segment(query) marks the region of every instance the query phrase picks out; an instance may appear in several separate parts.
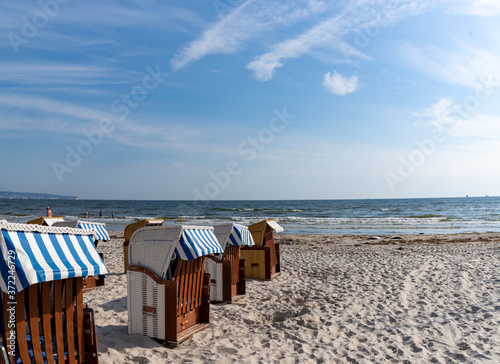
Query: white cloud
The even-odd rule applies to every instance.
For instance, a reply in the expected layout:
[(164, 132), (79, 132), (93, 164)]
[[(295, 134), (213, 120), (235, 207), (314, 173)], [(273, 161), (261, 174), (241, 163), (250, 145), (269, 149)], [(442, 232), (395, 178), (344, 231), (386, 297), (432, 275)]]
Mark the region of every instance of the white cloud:
[(445, 128), (451, 127), (459, 122), (457, 115), (452, 115), (455, 111), (458, 105), (456, 105), (452, 99), (447, 97), (442, 97), (439, 101), (423, 111), (415, 114), (418, 117), (422, 117), (428, 120), (424, 122), (416, 122), (415, 124), (419, 126), (434, 126), (440, 129)]
[(416, 123), (416, 125), (425, 126), (432, 126), (438, 129), (446, 132), (449, 136), (459, 138), (468, 138), (493, 139), (497, 140), (500, 136), (500, 117), (481, 113), (475, 113), (471, 111), (467, 111), (467, 108), (454, 101), (450, 98), (444, 97), (427, 109), (415, 115), (429, 120), (424, 123)]
[(453, 12), (471, 15), (485, 16), (490, 17), (488, 16), (493, 16), (500, 15), (500, 2), (497, 0), (477, 0), (473, 1), (466, 1), (463, 5), (459, 5)]
[(321, 1), (309, 0), (305, 5), (303, 1), (294, 0), (275, 2), (271, 2), (267, 0), (248, 0), (203, 33), (200, 38), (191, 42), (171, 60), (173, 69), (178, 70), (210, 54), (228, 54), (235, 53), (247, 41), (258, 35), (281, 26), (287, 27), (301, 20), (310, 18), (312, 15), (324, 12), (327, 6), (325, 2)]
[(494, 52), (464, 44), (457, 43), (455, 51), (440, 48), (433, 45), (424, 45), (419, 47), (407, 44), (400, 47), (400, 52), (404, 62), (411, 65), (422, 72), (432, 77), (442, 80), (451, 84), (463, 86), (474, 89), (486, 83), (496, 83), (500, 82), (500, 53), (493, 48)]
[(346, 78), (334, 71), (333, 75), (329, 72), (324, 75), (323, 85), (327, 88), (330, 93), (337, 95), (346, 95), (351, 93), (355, 91), (358, 87), (358, 78), (355, 76), (351, 76), (350, 78)]
[[(427, 1), (422, 1), (416, 4), (398, 0), (389, 1), (379, 5), (375, 3), (368, 5), (365, 1), (359, 0), (351, 3), (339, 14), (321, 22), (300, 35), (277, 44), (273, 46), (272, 50), (258, 57), (246, 66), (254, 71), (256, 79), (263, 81), (267, 81), (273, 78), (275, 70), (283, 65), (286, 60), (300, 57), (319, 47), (330, 46), (335, 43), (342, 44), (342, 38), (350, 34), (361, 34), (366, 29), (379, 29), (390, 26), (403, 19), (427, 10), (433, 5)], [(353, 52), (345, 47), (340, 47), (347, 59), (362, 52)], [(363, 42), (354, 46), (361, 49), (371, 42), (369, 35)]]
[(283, 61), (287, 59), (299, 57), (317, 46), (334, 40), (340, 28), (339, 18), (333, 18), (323, 22), (319, 25), (311, 29), (307, 32), (294, 39), (290, 39), (276, 45), (272, 51), (258, 57), (247, 65), (247, 68), (254, 71), (256, 79), (263, 81), (267, 81), (273, 78), (275, 69), (283, 66)]
[[(81, 106), (50, 98), (20, 94), (2, 94), (0, 98), (0, 105), (5, 106), (0, 123), (0, 131), (19, 132), (22, 138), (27, 132), (46, 133), (56, 139), (63, 135), (67, 136), (84, 137), (82, 132), (94, 130), (99, 127), (99, 122), (104, 119), (112, 120), (113, 124), (113, 131), (105, 136), (120, 145), (163, 151), (221, 154), (229, 156), (234, 155), (234, 150), (219, 140), (213, 133), (214, 125), (207, 125), (204, 130), (187, 125), (181, 121), (166, 121), (163, 115), (158, 123), (153, 120), (135, 120), (131, 118), (123, 119), (112, 113)], [(37, 115), (35, 120), (31, 115), (34, 111)]]

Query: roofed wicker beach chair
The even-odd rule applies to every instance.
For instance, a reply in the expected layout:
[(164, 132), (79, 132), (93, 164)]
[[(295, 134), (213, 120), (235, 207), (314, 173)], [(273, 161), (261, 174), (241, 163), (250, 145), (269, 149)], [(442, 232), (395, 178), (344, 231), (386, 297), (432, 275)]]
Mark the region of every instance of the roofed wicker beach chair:
[(0, 287), (2, 292), (0, 302), (0, 346), (4, 355), (0, 358), (0, 362), (11, 363), (98, 363), (98, 354), (93, 310), (83, 303), (83, 276), (106, 274), (107, 270), (94, 245), (94, 231), (78, 229), (21, 224), (14, 224), (0, 221)]
[(177, 345), (207, 327), (209, 321), (210, 294), (209, 275), (204, 273), (205, 256), (209, 254), (219, 254), (224, 253), (211, 227), (176, 225), (174, 226), (146, 227), (137, 230), (130, 239), (129, 248), (129, 265), (127, 269), (128, 293), (129, 334), (141, 334), (171, 345)]
[[(73, 220), (75, 221), (59, 221), (55, 222), (52, 226), (59, 227), (67, 227), (91, 230), (95, 230), (95, 238), (94, 242), (96, 249), (99, 241), (109, 241), (110, 239), (109, 235), (105, 227), (105, 223), (84, 221)], [(84, 279), (83, 283), (84, 287), (84, 291), (88, 291), (105, 285), (105, 276), (103, 275), (101, 276), (90, 276)], [(104, 257), (103, 253), (99, 253), (99, 254), (104, 262)]]
[(240, 255), (246, 262), (246, 278), (252, 278), (264, 280), (271, 280), (280, 275), (280, 255), (279, 244), (276, 244), (274, 238), (274, 232), (281, 232), (285, 230), (273, 219), (267, 219), (252, 225), (248, 225), (248, 229), (251, 233), (256, 246), (248, 246), (242, 247)]
[(27, 222), (27, 224), (32, 224), (44, 226), (52, 226), (54, 223), (64, 221), (64, 218), (62, 217), (41, 217), (34, 220)]
[(130, 239), (135, 231), (140, 228), (148, 226), (163, 226), (164, 219), (145, 219), (132, 223), (126, 226), (124, 230), (124, 238), (125, 240), (123, 244), (124, 258), (124, 272), (127, 273), (128, 261), (128, 248)]
[(210, 273), (210, 298), (211, 302), (223, 302), (232, 303), (243, 297), (246, 292), (245, 269), (245, 261), (240, 258), (240, 246), (251, 246), (255, 245), (251, 234), (246, 226), (240, 225), (232, 223), (214, 226), (214, 232), (224, 252), (221, 256), (207, 256), (205, 263), (205, 272)]

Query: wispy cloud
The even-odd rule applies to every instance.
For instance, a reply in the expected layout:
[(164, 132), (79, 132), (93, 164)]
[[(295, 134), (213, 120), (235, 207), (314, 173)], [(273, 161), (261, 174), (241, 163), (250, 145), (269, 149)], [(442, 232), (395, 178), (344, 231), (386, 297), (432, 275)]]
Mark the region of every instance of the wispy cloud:
[(327, 89), (331, 93), (337, 95), (346, 95), (351, 93), (355, 91), (358, 87), (358, 78), (355, 76), (351, 76), (350, 78), (346, 78), (334, 71), (333, 75), (329, 72), (324, 75), (323, 84)]
[(264, 32), (273, 30), (281, 26), (287, 27), (301, 20), (308, 19), (311, 15), (323, 13), (327, 6), (325, 1), (311, 0), (306, 2), (295, 0), (284, 1), (248, 0), (241, 5), (217, 23), (203, 32), (200, 38), (190, 43), (170, 61), (173, 69), (178, 70), (210, 54), (231, 54), (239, 50), (245, 42)]
[[(351, 3), (345, 7), (342, 13), (323, 21), (297, 36), (274, 45), (270, 51), (258, 57), (247, 65), (249, 69), (253, 70), (257, 79), (263, 81), (271, 80), (276, 69), (282, 66), (285, 61), (308, 54), (313, 49), (331, 45), (333, 43), (341, 43), (346, 35), (362, 31), (369, 28), (380, 28), (387, 27), (403, 19), (420, 13), (429, 9), (433, 5), (425, 0), (415, 4), (397, 0), (381, 3), (373, 2), (372, 4), (359, 0)], [(351, 56), (356, 54), (362, 52), (352, 52)]]
[(500, 3), (496, 0), (476, 0), (474, 1), (464, 1), (463, 4), (457, 4), (458, 6), (454, 7), (453, 12), (458, 13), (472, 15), (486, 16), (487, 17), (493, 16), (500, 15)]
[(95, 65), (69, 63), (24, 61), (16, 62), (0, 62), (0, 67), (3, 71), (0, 74), (0, 79), (4, 84), (10, 82), (14, 84), (47, 85), (48, 86), (77, 84), (75, 85), (84, 86), (100, 84), (121, 84), (131, 80), (124, 79), (126, 75), (130, 78), (131, 76), (128, 71), (120, 70), (114, 65), (109, 65), (105, 67)]
[[(78, 137), (83, 137), (82, 132), (98, 128), (100, 123), (103, 119), (112, 120), (114, 127), (114, 131), (106, 136), (120, 145), (147, 149), (152, 150), (212, 154), (218, 154), (230, 156), (234, 153), (234, 148), (221, 143), (217, 136), (211, 134), (212, 126), (201, 129), (179, 122), (166, 120), (163, 116), (159, 122), (155, 116), (151, 121), (128, 119), (121, 119), (115, 114), (44, 97), (19, 94), (0, 94), (0, 101), (2, 118), (0, 118), (0, 130), (13, 132), (17, 131), (24, 135), (27, 131), (51, 134), (56, 140), (62, 135)], [(31, 117), (31, 113), (36, 113), (36, 120)]]
[(417, 117), (423, 118), (424, 122), (417, 122), (416, 125), (423, 126), (431, 126), (444, 131), (451, 137), (464, 138), (472, 138), (470, 137), (492, 140), (497, 140), (500, 136), (500, 117), (478, 112), (476, 113), (465, 114), (462, 107), (452, 99), (448, 97), (444, 97), (430, 107), (421, 112), (416, 114)]
[[(405, 63), (429, 76), (449, 83), (455, 85), (463, 86), (474, 89), (487, 80), (493, 78), (496, 82), (500, 82), (500, 52), (496, 51), (493, 52), (485, 49), (457, 42), (454, 45), (455, 50), (445, 49), (436, 46), (427, 44), (418, 46), (407, 44), (400, 46), (400, 52), (401, 56)], [(497, 49), (497, 47), (490, 47), (491, 50)]]

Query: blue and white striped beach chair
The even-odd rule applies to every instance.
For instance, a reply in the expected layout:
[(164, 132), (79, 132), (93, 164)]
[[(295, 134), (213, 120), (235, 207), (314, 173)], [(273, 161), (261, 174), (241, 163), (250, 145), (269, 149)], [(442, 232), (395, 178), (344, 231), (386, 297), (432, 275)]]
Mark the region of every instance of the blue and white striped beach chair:
[(49, 363), (65, 361), (69, 363), (98, 363), (97, 348), (93, 311), (83, 305), (83, 277), (107, 274), (107, 270), (94, 245), (94, 230), (88, 230), (21, 224), (14, 224), (0, 221), (0, 287), (1, 291), (0, 346), (5, 349), (7, 363)]

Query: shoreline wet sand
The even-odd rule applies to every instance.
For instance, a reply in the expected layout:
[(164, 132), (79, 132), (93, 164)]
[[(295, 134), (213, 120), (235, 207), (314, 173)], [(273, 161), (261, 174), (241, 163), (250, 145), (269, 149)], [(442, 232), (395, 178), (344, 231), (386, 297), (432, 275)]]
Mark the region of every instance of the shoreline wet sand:
[(105, 262), (110, 272), (106, 280), (106, 286), (84, 294), (84, 300), (96, 310), (100, 363), (214, 362), (221, 363), (282, 362), (286, 363), (321, 362), (397, 363), (432, 362), (436, 363), (465, 362), (494, 363), (500, 361), (500, 233), (429, 235), (400, 235), (400, 239), (384, 236), (371, 240), (366, 236), (342, 235), (277, 235), (277, 242), (281, 243), (281, 276), (272, 281), (247, 280), (247, 296), (234, 304), (211, 305), (210, 326), (174, 349), (167, 348), (147, 337), (127, 334), (127, 283), (123, 268), (122, 234), (113, 232), (111, 242), (100, 242), (98, 250), (105, 254)]

